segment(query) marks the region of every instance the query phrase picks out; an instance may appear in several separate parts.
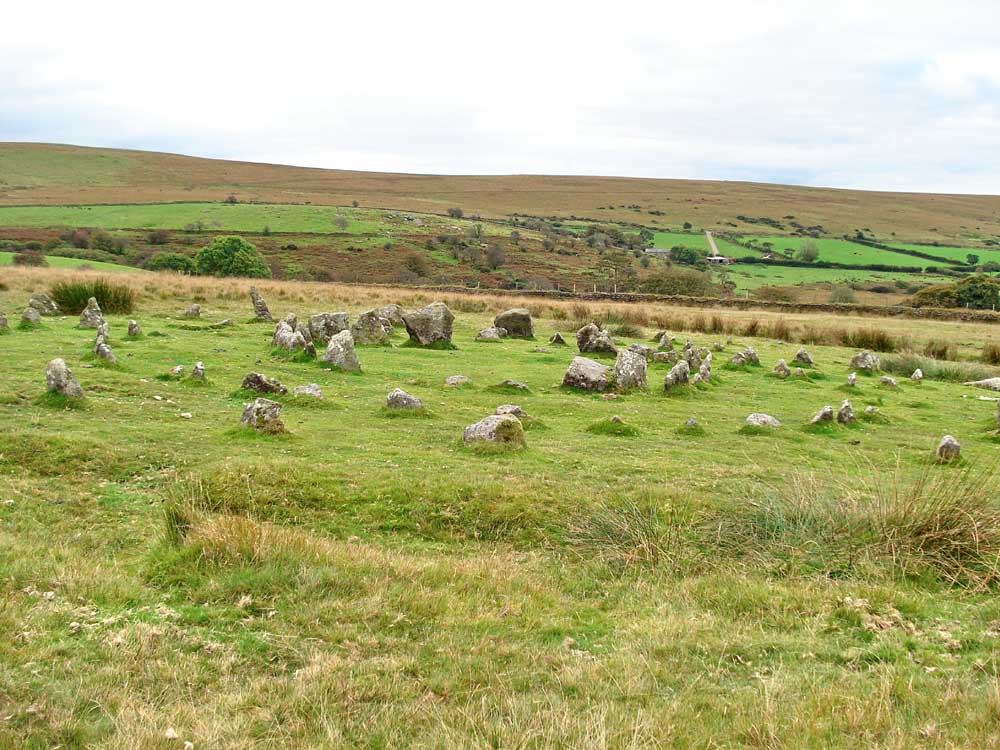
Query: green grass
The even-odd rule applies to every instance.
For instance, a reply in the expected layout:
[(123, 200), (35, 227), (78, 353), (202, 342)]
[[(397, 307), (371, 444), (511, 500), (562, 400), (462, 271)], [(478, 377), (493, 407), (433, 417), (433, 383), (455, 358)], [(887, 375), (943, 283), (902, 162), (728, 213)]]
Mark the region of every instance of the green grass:
[[(778, 356), (790, 361), (798, 345), (735, 337), (731, 351), (753, 344), (764, 366), (726, 372), (722, 380), (685, 398), (663, 398), (654, 367), (650, 391), (607, 399), (558, 387), (573, 348), (538, 358), (534, 342), (509, 340), (490, 348), (471, 344), (496, 311), (457, 314), (452, 351), (398, 346), (360, 348), (362, 374), (348, 375), (269, 355), (269, 339), (257, 328), (170, 330), (170, 335), (127, 340), (124, 316), (108, 316), (121, 369), (83, 367), (94, 336), (69, 319), (5, 337), (0, 373), (0, 624), (0, 747), (247, 747), (574, 747), (989, 747), (996, 733), (996, 596), (962, 577), (983, 574), (967, 533), (976, 519), (984, 549), (993, 550), (995, 495), (962, 483), (961, 469), (928, 462), (942, 433), (958, 436), (968, 466), (989, 468), (995, 461), (995, 403), (968, 398), (961, 384), (934, 380), (884, 391), (866, 381), (850, 395), (859, 418), (870, 395), (887, 418), (815, 434), (799, 429), (823, 404), (839, 404), (851, 349), (809, 346), (823, 379), (808, 384), (767, 377)], [(261, 371), (290, 387), (316, 381), (325, 392), (322, 404), (281, 398), (288, 435), (259, 438), (238, 426), (242, 400), (231, 396), (251, 369)], [(528, 430), (525, 450), (482, 452), (461, 446), (462, 429), (512, 400), (546, 427)], [(921, 502), (878, 506), (859, 490), (911, 486), (927, 472), (969, 502), (933, 504), (934, 493), (902, 493)], [(81, 410), (43, 396), (45, 362), (62, 355), (88, 393)], [(322, 309), (364, 310), (377, 300), (331, 300), (325, 287), (302, 285), (279, 298), (301, 317)], [(145, 290), (131, 316), (152, 332), (180, 310), (183, 292)], [(397, 385), (422, 399), (433, 418), (385, 419), (384, 396)], [(213, 316), (246, 319), (248, 301), (224, 286), (200, 290)], [(210, 379), (202, 388), (156, 376), (203, 359)], [(771, 413), (785, 425), (757, 438), (738, 434), (747, 413)], [(636, 432), (626, 438), (587, 430), (617, 414)], [(514, 398), (489, 389), (509, 377), (532, 387)], [(21, 287), (0, 290), (0, 309), (10, 309), (27, 294)], [(473, 380), (469, 388), (445, 389), (443, 378), (461, 372)], [(938, 519), (949, 521), (947, 543), (928, 535)], [(539, 339), (559, 328), (558, 320), (537, 320)], [(691, 416), (700, 423), (694, 432), (677, 428)], [(698, 346), (718, 336), (690, 334)]]
[[(46, 260), (49, 266), (55, 268), (71, 268), (78, 269), (82, 267), (104, 272), (137, 272), (141, 274), (142, 270), (132, 267), (110, 263), (47, 255)], [(14, 254), (10, 252), (0, 251), (0, 265), (10, 265)]]
[[(726, 278), (735, 283), (739, 290), (752, 290), (761, 286), (774, 285), (786, 286), (816, 283), (838, 283), (880, 281), (891, 283), (900, 278), (927, 283), (944, 283), (954, 280), (944, 276), (932, 275), (919, 275), (848, 269), (834, 269), (799, 267), (791, 267), (757, 264), (741, 264), (737, 263), (727, 267), (725, 274)], [(915, 265), (934, 265), (929, 262)]]

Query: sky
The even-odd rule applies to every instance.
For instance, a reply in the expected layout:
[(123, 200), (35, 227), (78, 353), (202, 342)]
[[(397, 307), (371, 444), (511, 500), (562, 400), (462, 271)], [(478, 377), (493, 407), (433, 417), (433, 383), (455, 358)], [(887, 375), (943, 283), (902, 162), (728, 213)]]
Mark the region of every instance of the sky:
[(27, 141), (144, 149), (213, 157), (357, 170), (461, 174), (581, 174), (737, 180), (921, 192), (1000, 193), (1000, 0), (738, 0), (634, 2), (378, 2), (134, 2), (49, 0), (45, 3), (7, 3), (2, 12), (3, 41), (0, 45), (0, 141)]

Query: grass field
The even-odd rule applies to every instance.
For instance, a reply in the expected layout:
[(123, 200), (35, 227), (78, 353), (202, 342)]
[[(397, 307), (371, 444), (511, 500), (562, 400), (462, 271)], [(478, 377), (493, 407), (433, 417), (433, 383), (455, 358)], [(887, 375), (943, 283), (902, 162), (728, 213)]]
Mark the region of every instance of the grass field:
[[(59, 257), (60, 256), (46, 256), (46, 261), (50, 267), (71, 269), (83, 267), (89, 268), (95, 271), (116, 273), (125, 272), (134, 272), (143, 273), (140, 270), (127, 266), (110, 263)], [(13, 253), (0, 251), (0, 266), (12, 264)]]
[(687, 221), (700, 228), (747, 233), (759, 231), (760, 224), (749, 223), (738, 217), (779, 221), (792, 233), (792, 220), (804, 226), (822, 225), (832, 235), (852, 234), (858, 229), (869, 229), (882, 238), (894, 237), (902, 241), (940, 241), (963, 245), (987, 238), (1000, 238), (1000, 197), (884, 193), (731, 182), (603, 177), (542, 176), (451, 176), (386, 174), (314, 169), (194, 158), (168, 154), (51, 145), (0, 143), (0, 205), (161, 203), (172, 201), (220, 201), (233, 192), (243, 201), (349, 206), (355, 199), (365, 206), (444, 214), (449, 207), (462, 207), (467, 214), (502, 217), (518, 214), (678, 227)]
[(805, 284), (830, 283), (837, 284), (856, 282), (876, 282), (893, 283), (898, 279), (928, 283), (945, 283), (952, 280), (944, 276), (932, 275), (907, 275), (886, 272), (846, 269), (833, 269), (798, 267), (790, 267), (760, 264), (736, 264), (726, 267), (725, 277), (736, 284), (738, 289), (753, 289), (766, 285), (789, 286)]
[[(735, 748), (990, 747), (1000, 742), (999, 611), (990, 564), (1000, 547), (996, 484), (996, 403), (957, 383), (933, 378), (891, 390), (866, 377), (853, 392), (843, 387), (852, 348), (809, 346), (817, 365), (807, 378), (779, 381), (767, 374), (777, 357), (790, 359), (798, 345), (735, 334), (716, 359), (712, 384), (661, 395), (665, 365), (650, 366), (650, 390), (607, 400), (558, 387), (574, 348), (534, 351), (555, 330), (570, 339), (580, 317), (639, 326), (618, 342), (646, 341), (664, 321), (691, 322), (707, 313), (670, 307), (533, 302), (539, 340), (475, 344), (475, 332), (517, 298), (448, 296), (457, 316), (454, 351), (408, 348), (398, 332), (391, 347), (360, 347), (362, 374), (346, 375), (272, 354), (270, 326), (249, 324), (248, 283), (145, 274), (116, 277), (136, 288), (138, 309), (109, 321), (118, 367), (91, 366), (92, 333), (50, 317), (37, 332), (10, 331), (0, 376), (0, 747), (37, 748), (246, 748), (409, 747)], [(929, 337), (952, 340), (967, 361), (998, 336), (990, 325), (719, 311), (720, 324), (786, 324), (790, 332), (881, 328), (919, 349)], [(274, 313), (361, 310), (390, 300), (411, 308), (431, 299), (413, 290), (267, 282), (260, 285)], [(264, 438), (239, 429), (241, 378), (261, 371), (291, 386), (315, 381), (326, 394), (322, 403), (282, 397), (288, 435)], [(518, 403), (533, 417), (522, 452), (479, 452), (462, 446), (461, 429), (504, 403)], [(70, 270), (9, 269), (2, 276), (0, 310), (13, 311)], [(43, 399), (45, 362), (64, 356), (87, 392), (82, 409)], [(879, 416), (850, 427), (805, 427), (818, 408), (844, 399), (880, 408)], [(426, 415), (390, 419), (382, 409), (386, 393), (397, 385), (425, 400)], [(941, 467), (928, 460), (944, 432), (961, 439), (965, 464)], [(939, 521), (956, 490), (963, 500), (944, 547), (919, 524)], [(741, 427), (752, 411), (768, 411), (785, 424), (772, 434), (756, 434)], [(724, 360), (749, 343), (760, 352), (764, 368), (726, 369)], [(205, 361), (208, 382), (201, 386), (165, 375), (171, 367)], [(627, 437), (587, 430), (617, 414), (638, 433)], [(448, 390), (442, 381), (452, 373), (470, 376), (470, 386)], [(511, 377), (531, 389), (516, 395), (493, 387)], [(126, 317), (141, 321), (145, 337), (125, 339)], [(202, 304), (202, 320), (180, 316), (193, 300)], [(699, 345), (726, 339), (726, 334), (690, 334)], [(986, 471), (985, 491), (967, 471)], [(863, 494), (870, 487), (886, 488), (882, 500)]]
[[(860, 244), (846, 240), (830, 239), (813, 240), (819, 251), (819, 260), (852, 265), (877, 264), (904, 266), (914, 266), (941, 265), (939, 262)], [(960, 261), (964, 263), (968, 254), (977, 254), (982, 262), (992, 259), (1000, 259), (1000, 251), (982, 247), (951, 247), (890, 243), (894, 246)], [(754, 238), (760, 244), (771, 242), (776, 253), (780, 255), (786, 248), (798, 252), (805, 238), (795, 237), (759, 236)], [(753, 254), (753, 251), (740, 247), (743, 255)]]

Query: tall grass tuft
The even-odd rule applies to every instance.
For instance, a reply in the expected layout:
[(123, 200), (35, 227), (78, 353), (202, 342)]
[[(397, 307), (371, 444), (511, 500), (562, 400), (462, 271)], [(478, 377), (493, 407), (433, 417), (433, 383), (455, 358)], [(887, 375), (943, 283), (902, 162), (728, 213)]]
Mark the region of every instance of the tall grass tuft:
[(981, 359), (984, 363), (992, 365), (1000, 365), (1000, 344), (994, 343), (985, 344), (981, 355)]
[(92, 280), (82, 281), (59, 281), (50, 288), (50, 295), (62, 311), (71, 314), (79, 314), (85, 308), (90, 297), (95, 297), (103, 313), (112, 314), (128, 314), (133, 311), (136, 299), (136, 292), (129, 285), (113, 283), (104, 277)]
[(922, 352), (925, 356), (940, 360), (953, 360), (957, 359), (957, 349), (956, 345), (945, 339), (932, 339), (927, 341)]
[(866, 349), (879, 352), (894, 352), (901, 348), (901, 342), (883, 329), (871, 327), (841, 332), (840, 344), (846, 347), (861, 349)]
[(569, 519), (565, 532), (565, 541), (574, 552), (586, 558), (596, 558), (624, 565), (639, 565), (652, 566), (666, 561), (677, 546), (674, 542), (678, 532), (678, 526), (669, 516), (664, 514), (651, 498), (643, 497), (638, 499), (624, 498), (607, 505), (601, 505), (585, 510)]
[(1000, 373), (996, 368), (973, 362), (949, 362), (909, 352), (881, 357), (881, 369), (893, 374), (908, 377), (919, 367), (926, 379), (961, 382), (997, 377)]
[(855, 575), (879, 577), (886, 569), (903, 578), (915, 579), (930, 576), (953, 586), (984, 588), (1000, 583), (1000, 507), (994, 501), (992, 490), (998, 478), (995, 467), (975, 475), (971, 471), (947, 470), (928, 465), (914, 478), (904, 478), (898, 465), (894, 473), (886, 474), (870, 469), (868, 477), (856, 477), (850, 482), (820, 482), (814, 476), (794, 475), (779, 488), (769, 488), (766, 498), (741, 505), (741, 510), (728, 514), (711, 527), (723, 551), (786, 570), (802, 569), (832, 576)]

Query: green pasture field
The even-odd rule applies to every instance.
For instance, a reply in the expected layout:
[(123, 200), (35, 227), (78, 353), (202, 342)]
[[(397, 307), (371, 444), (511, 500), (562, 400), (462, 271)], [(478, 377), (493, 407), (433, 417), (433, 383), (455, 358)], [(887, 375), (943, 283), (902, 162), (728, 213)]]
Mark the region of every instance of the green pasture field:
[(894, 246), (965, 262), (969, 254), (979, 255), (980, 263), (990, 261), (1000, 262), (1000, 248), (990, 247), (958, 247), (923, 245), (900, 243), (887, 243)]
[[(769, 373), (779, 356), (790, 361), (798, 345), (735, 336), (716, 357), (711, 383), (661, 392), (667, 365), (651, 364), (648, 390), (611, 399), (563, 389), (559, 383), (576, 349), (544, 346), (555, 330), (574, 341), (566, 307), (541, 306), (535, 341), (474, 342), (494, 313), (476, 298), (456, 298), (455, 350), (412, 348), (399, 328), (388, 347), (359, 347), (362, 373), (345, 374), (271, 351), (272, 325), (251, 323), (245, 283), (149, 276), (132, 314), (109, 317), (117, 367), (99, 366), (90, 354), (95, 332), (49, 317), (39, 329), (3, 335), (0, 386), (0, 747), (39, 748), (320, 748), (337, 747), (738, 748), (987, 747), (997, 742), (1000, 601), (994, 591), (948, 580), (946, 563), (931, 563), (908, 547), (883, 553), (862, 530), (837, 532), (838, 518), (881, 518), (860, 500), (838, 506), (846, 487), (906, 487), (923, 475), (936, 482), (964, 482), (965, 471), (996, 466), (996, 404), (961, 384), (932, 380), (887, 389), (870, 376), (847, 390), (849, 348), (809, 346), (817, 365), (805, 377), (779, 381)], [(287, 434), (264, 437), (240, 427), (243, 376), (260, 371), (288, 385), (320, 384), (324, 400), (280, 395)], [(266, 283), (273, 314), (365, 309), (413, 291), (362, 299), (341, 287)], [(462, 445), (462, 428), (512, 402), (530, 414), (523, 451), (482, 451)], [(87, 392), (81, 404), (45, 396), (45, 364), (63, 356)], [(851, 426), (807, 427), (818, 408), (847, 399), (880, 412)], [(424, 400), (425, 412), (408, 417), (383, 410), (386, 394), (397, 386)], [(962, 440), (964, 465), (935, 465), (929, 458), (945, 432)], [(0, 310), (22, 307), (36, 277), (24, 274), (0, 289)], [(728, 370), (724, 362), (747, 344), (757, 348), (764, 367)], [(774, 432), (744, 429), (750, 412), (769, 412), (784, 423)], [(167, 372), (205, 362), (204, 385)], [(617, 343), (648, 342), (655, 329), (650, 323)], [(470, 376), (470, 385), (447, 389), (442, 381), (454, 373)], [(128, 317), (143, 324), (143, 338), (125, 338)], [(200, 320), (180, 315), (195, 298), (203, 306)], [(683, 334), (703, 346), (726, 336)], [(496, 387), (507, 378), (525, 383), (527, 391)], [(965, 510), (981, 513), (971, 484)], [(913, 332), (930, 336), (936, 324), (914, 323)], [(634, 431), (605, 427), (616, 414)]]
[[(46, 260), (49, 266), (55, 268), (73, 268), (88, 267), (96, 271), (104, 271), (117, 273), (122, 272), (135, 272), (139, 270), (132, 267), (117, 264), (56, 256), (46, 255)], [(4, 251), (0, 251), (0, 265), (11, 265), (14, 253)]]
[(916, 274), (906, 274), (848, 269), (834, 269), (736, 263), (727, 267), (724, 272), (715, 271), (717, 277), (721, 272), (740, 289), (754, 289), (761, 286), (772, 285), (783, 286), (816, 283), (842, 283), (879, 281), (890, 283), (900, 279), (907, 282), (946, 283), (953, 280), (945, 276)]

